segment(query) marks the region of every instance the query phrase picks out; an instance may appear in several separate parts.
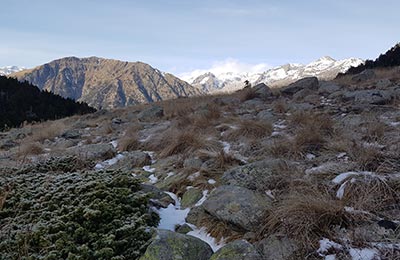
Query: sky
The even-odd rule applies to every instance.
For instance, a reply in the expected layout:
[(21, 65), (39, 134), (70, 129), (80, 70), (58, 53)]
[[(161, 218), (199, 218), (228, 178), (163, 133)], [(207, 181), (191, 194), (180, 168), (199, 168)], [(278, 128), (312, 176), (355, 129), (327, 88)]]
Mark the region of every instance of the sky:
[(398, 18), (400, 7), (400, 1), (394, 0), (291, 0), (204, 0), (200, 1), (178, 0), (148, 0), (144, 1), (128, 0), (70, 0), (66, 1), (46, 0), (22, 0), (12, 1), (0, 0), (0, 67), (12, 65), (22, 66), (28, 68), (43, 64), (52, 60), (68, 56), (86, 57), (93, 56), (117, 59), (125, 61), (140, 61), (145, 62), (161, 70), (179, 75), (195, 70), (213, 68), (243, 70), (248, 71), (259, 70), (288, 63), (308, 63), (326, 55), (339, 59), (354, 57), (365, 59), (375, 58), (400, 40), (400, 28)]

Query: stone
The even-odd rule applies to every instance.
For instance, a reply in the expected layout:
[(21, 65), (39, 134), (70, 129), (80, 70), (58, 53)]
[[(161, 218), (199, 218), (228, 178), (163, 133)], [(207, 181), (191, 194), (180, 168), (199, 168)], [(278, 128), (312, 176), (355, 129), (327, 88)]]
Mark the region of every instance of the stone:
[(293, 99), (296, 101), (299, 101), (304, 100), (305, 97), (314, 93), (314, 91), (310, 89), (303, 89), (297, 92), (293, 95)]
[[(267, 185), (275, 185), (276, 181), (273, 181), (280, 177), (280, 173), (273, 169), (278, 169), (286, 163), (282, 160), (278, 159), (264, 159), (264, 160), (251, 163), (247, 164), (243, 166), (238, 166), (228, 170), (222, 176), (221, 180), (224, 185), (232, 185), (244, 187), (251, 190), (266, 189), (264, 190), (277, 188), (279, 187), (270, 187)], [(290, 168), (295, 168), (296, 166), (290, 162)]]
[(211, 193), (207, 200), (202, 205), (207, 213), (227, 223), (230, 223), (242, 230), (253, 231), (258, 230), (265, 216), (265, 212), (271, 207), (271, 200), (267, 196), (239, 186), (224, 185), (219, 187)]
[(360, 83), (368, 80), (373, 79), (377, 76), (376, 75), (374, 71), (370, 69), (367, 69), (352, 77), (352, 81)]
[(164, 116), (164, 111), (162, 107), (155, 105), (154, 105), (149, 108), (145, 109), (138, 114), (138, 119), (141, 121), (146, 121), (154, 119), (161, 118)]
[(194, 225), (198, 225), (198, 222), (204, 214), (206, 214), (205, 210), (204, 210), (203, 206), (199, 206), (191, 208), (185, 220), (186, 220), (186, 222)]
[(295, 111), (303, 111), (312, 110), (315, 106), (309, 103), (297, 103), (292, 102), (289, 106), (290, 110)]
[(253, 87), (253, 89), (258, 96), (259, 97), (262, 99), (265, 99), (269, 97), (273, 94), (271, 90), (267, 85), (263, 83), (259, 83)]
[(319, 86), (319, 82), (317, 78), (315, 77), (309, 77), (302, 79), (295, 82), (281, 89), (281, 93), (288, 95), (292, 95), (296, 93), (301, 90), (306, 89), (313, 90), (317, 90)]
[(391, 86), (392, 84), (391, 80), (387, 79), (381, 79), (377, 81), (375, 85), (376, 85), (377, 88), (381, 89), (385, 89)]
[(263, 260), (263, 257), (261, 255), (253, 245), (248, 242), (244, 240), (237, 240), (227, 244), (214, 253), (210, 259), (211, 260)]
[(340, 91), (342, 88), (342, 86), (336, 84), (331, 82), (321, 82), (319, 88), (318, 92), (321, 94), (331, 94), (335, 92)]
[(186, 234), (194, 230), (187, 224), (182, 224), (184, 225), (179, 226), (176, 231), (177, 232), (181, 234)]
[(151, 163), (151, 158), (147, 153), (140, 151), (133, 151), (128, 153), (124, 153), (124, 157), (111, 167), (110, 168), (114, 169), (118, 169), (122, 168), (129, 169), (127, 170), (137, 167), (142, 167), (146, 165), (150, 165)]
[(77, 139), (81, 137), (81, 135), (79, 131), (80, 130), (75, 129), (71, 129), (69, 130), (68, 130), (63, 133), (62, 133), (61, 137), (65, 138), (66, 139)]
[(361, 104), (383, 105), (388, 103), (392, 101), (393, 95), (392, 91), (386, 90), (358, 90), (356, 91), (347, 91), (343, 93), (343, 100), (345, 101), (349, 101), (354, 100), (354, 102)]
[(82, 158), (84, 158), (88, 160), (98, 160), (102, 159), (104, 160), (112, 158), (116, 155), (116, 151), (114, 147), (110, 144), (107, 144), (102, 143), (98, 144), (91, 144), (83, 146), (77, 146), (66, 149), (66, 153), (70, 155), (76, 155)]
[(285, 236), (272, 235), (256, 243), (256, 246), (261, 253), (263, 254), (264, 260), (277, 260), (298, 259), (302, 258), (295, 258), (296, 251), (300, 249), (300, 247), (294, 240), (290, 239)]
[(210, 246), (205, 242), (197, 238), (191, 236), (178, 233), (166, 230), (158, 230), (157, 235), (153, 239), (151, 243), (147, 248), (146, 252), (139, 260), (187, 260), (193, 259), (200, 260), (209, 260), (213, 252)]
[(194, 169), (196, 170), (200, 169), (203, 163), (203, 161), (201, 159), (197, 158), (192, 158), (192, 157), (184, 160), (183, 167), (186, 169)]
[(268, 122), (272, 122), (276, 121), (276, 117), (273, 113), (272, 111), (267, 110), (263, 110), (259, 112), (258, 113), (256, 116), (257, 119), (260, 120)]
[(188, 190), (183, 194), (181, 202), (181, 206), (184, 208), (190, 207), (196, 204), (202, 197), (202, 191), (196, 188), (192, 188)]

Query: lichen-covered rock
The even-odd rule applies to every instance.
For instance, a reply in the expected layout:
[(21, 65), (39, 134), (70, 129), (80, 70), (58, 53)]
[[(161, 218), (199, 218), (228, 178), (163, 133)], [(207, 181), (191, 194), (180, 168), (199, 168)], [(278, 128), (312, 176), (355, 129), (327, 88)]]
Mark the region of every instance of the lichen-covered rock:
[(193, 230), (188, 224), (184, 224), (180, 226), (179, 226), (176, 231), (177, 232), (182, 234), (186, 234)]
[(166, 230), (159, 230), (157, 234), (154, 238), (152, 242), (147, 248), (146, 252), (139, 260), (179, 260), (177, 259), (186, 260), (209, 260), (213, 252), (211, 248), (208, 244), (201, 240), (197, 238), (187, 235), (181, 234)]
[(271, 200), (266, 196), (260, 193), (255, 192), (245, 188), (237, 186), (225, 185), (227, 186), (221, 186), (214, 190), (203, 204), (204, 210), (216, 218), (225, 222), (233, 224), (241, 229), (251, 231), (258, 230), (261, 223), (264, 218), (264, 214), (271, 207)]
[(295, 257), (296, 251), (300, 249), (299, 245), (295, 241), (284, 236), (281, 237), (276, 235), (272, 235), (266, 238), (265, 238), (257, 243), (256, 245), (258, 249), (263, 255), (263, 260), (277, 260), (298, 259), (302, 258)]
[(196, 188), (192, 188), (192, 189), (187, 190), (184, 194), (181, 201), (181, 205), (184, 209), (185, 208), (195, 205), (202, 197), (202, 191)]
[(81, 158), (85, 158), (89, 160), (93, 160), (108, 159), (112, 158), (115, 156), (116, 152), (115, 148), (110, 144), (107, 144), (102, 143), (98, 144), (91, 144), (83, 146), (77, 146), (69, 148), (66, 151), (67, 154), (76, 155), (80, 157)]
[(237, 240), (226, 245), (213, 254), (210, 260), (263, 260), (263, 258), (254, 246), (248, 242), (244, 240)]

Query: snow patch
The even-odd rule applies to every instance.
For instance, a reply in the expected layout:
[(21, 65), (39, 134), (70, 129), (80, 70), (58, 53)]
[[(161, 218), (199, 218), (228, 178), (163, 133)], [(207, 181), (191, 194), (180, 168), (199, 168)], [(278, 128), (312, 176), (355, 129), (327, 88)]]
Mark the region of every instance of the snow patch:
[(153, 184), (157, 183), (158, 179), (154, 174), (151, 175), (147, 178), (149, 178), (149, 182), (152, 184)]
[(202, 193), (203, 195), (201, 199), (195, 204), (196, 207), (202, 205), (204, 203), (208, 196), (208, 192), (209, 192), (208, 190), (204, 190)]
[(320, 256), (324, 256), (324, 254), (328, 252), (328, 250), (332, 248), (336, 249), (340, 249), (339, 250), (343, 248), (342, 245), (341, 245), (326, 238), (324, 238), (319, 241), (320, 246), (317, 252)]
[(156, 169), (155, 168), (151, 168), (151, 166), (150, 166), (146, 165), (148, 166), (143, 166), (143, 168), (142, 169), (147, 172), (151, 173), (155, 172)]
[(352, 260), (374, 260), (379, 254), (379, 252), (375, 249), (368, 248), (358, 249), (354, 248), (350, 248), (349, 251), (349, 253), (352, 258)]
[(199, 229), (193, 225), (189, 224), (189, 226), (194, 230), (189, 232), (186, 234), (200, 239), (210, 245), (210, 246), (214, 252), (215, 252), (226, 244), (224, 242), (223, 240), (218, 243), (215, 238), (208, 234), (205, 228), (203, 227)]

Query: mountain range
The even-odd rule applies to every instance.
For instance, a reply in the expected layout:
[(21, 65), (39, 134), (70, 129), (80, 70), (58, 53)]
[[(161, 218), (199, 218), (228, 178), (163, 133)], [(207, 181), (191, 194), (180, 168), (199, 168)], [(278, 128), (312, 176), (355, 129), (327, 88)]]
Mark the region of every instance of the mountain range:
[(199, 89), (176, 77), (171, 74), (161, 72), (147, 64), (140, 62), (127, 62), (109, 59), (105, 59), (96, 57), (85, 58), (67, 57), (27, 70), (8, 75), (14, 77), (21, 81), (27, 81), (42, 90), (46, 90), (64, 97), (73, 99), (77, 101), (84, 102), (98, 109), (106, 108), (104, 109), (123, 107), (134, 104), (145, 103), (188, 96), (197, 95), (202, 93)]
[(20, 67), (16, 66), (8, 66), (4, 67), (0, 67), (0, 76), (6, 76), (11, 74), (17, 72), (24, 70), (25, 68)]
[(355, 58), (340, 60), (336, 60), (328, 56), (326, 56), (305, 65), (292, 63), (272, 68), (264, 72), (250, 73), (219, 72), (215, 73), (208, 71), (200, 75), (195, 73), (183, 78), (185, 80), (194, 86), (199, 88), (206, 92), (212, 93), (215, 92), (228, 92), (237, 90), (244, 87), (244, 81), (248, 80), (253, 85), (264, 83), (271, 87), (277, 87), (286, 85), (305, 77), (314, 76), (318, 77), (321, 80), (330, 80), (334, 78), (340, 73), (346, 72), (351, 67), (355, 67), (363, 63), (363, 60)]

